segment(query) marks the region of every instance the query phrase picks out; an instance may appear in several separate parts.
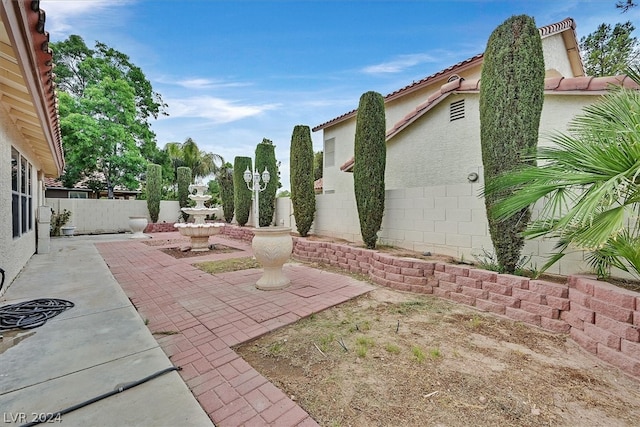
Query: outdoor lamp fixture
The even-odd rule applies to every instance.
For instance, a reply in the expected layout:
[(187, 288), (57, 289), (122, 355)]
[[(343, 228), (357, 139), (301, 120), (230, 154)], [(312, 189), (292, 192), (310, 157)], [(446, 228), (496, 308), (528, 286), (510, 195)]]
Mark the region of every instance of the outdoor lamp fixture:
[[(266, 167), (265, 168), (261, 177), (257, 170), (254, 170), (253, 175), (248, 166), (243, 175), (243, 176), (249, 190), (254, 192), (254, 226), (259, 229), (259, 193), (265, 190), (270, 180), (270, 174)], [(260, 179), (262, 178), (263, 185), (260, 184)]]

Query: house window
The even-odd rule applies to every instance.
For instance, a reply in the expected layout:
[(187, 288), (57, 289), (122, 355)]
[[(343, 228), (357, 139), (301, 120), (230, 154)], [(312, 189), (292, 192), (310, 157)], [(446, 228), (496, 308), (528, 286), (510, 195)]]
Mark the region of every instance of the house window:
[(11, 154), (12, 178), (12, 234), (14, 238), (19, 237), (23, 234), (33, 229), (33, 211), (32, 178), (32, 166), (16, 149), (12, 147)]
[(450, 120), (451, 122), (456, 120), (463, 119), (465, 116), (464, 103), (464, 99), (450, 103)]
[(331, 138), (324, 142), (324, 164), (325, 168), (327, 167), (331, 167), (335, 165), (335, 138)]
[(87, 194), (86, 192), (78, 191), (69, 191), (68, 194), (68, 198), (75, 199), (88, 199)]

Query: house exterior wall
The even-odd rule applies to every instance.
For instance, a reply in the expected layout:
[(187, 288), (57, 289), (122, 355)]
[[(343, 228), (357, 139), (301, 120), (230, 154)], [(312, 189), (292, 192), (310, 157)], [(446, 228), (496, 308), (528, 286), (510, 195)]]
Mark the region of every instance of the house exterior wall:
[[(453, 94), (389, 141), (387, 146), (386, 191), (385, 211), (379, 242), (418, 251), (428, 251), (473, 260), (475, 255), (493, 252), (483, 199), (479, 196), (483, 183), (482, 160), (480, 142), (479, 93)], [(316, 196), (317, 210), (313, 233), (361, 242), (360, 231), (351, 173), (340, 172), (345, 178), (343, 191)], [(546, 136), (553, 131), (566, 131), (569, 121), (598, 99), (599, 95), (554, 95), (546, 95), (541, 120), (539, 145), (551, 145)], [(531, 266), (542, 266), (553, 249), (555, 242), (543, 240), (527, 241), (522, 256), (531, 256)], [(548, 272), (561, 274), (571, 274), (586, 271), (582, 251), (567, 256)], [(449, 103), (465, 98), (465, 119), (449, 122)], [(466, 180), (469, 172), (477, 172), (480, 178), (475, 184)]]
[(36, 250), (36, 214), (37, 206), (42, 203), (41, 193), (42, 183), (38, 181), (39, 171), (41, 165), (31, 147), (23, 142), (16, 128), (6, 113), (5, 109), (0, 106), (0, 165), (0, 217), (7, 219), (12, 219), (12, 181), (11, 148), (14, 147), (32, 166), (32, 182), (31, 189), (33, 197), (32, 208), (32, 216), (33, 220), (32, 229), (13, 239), (12, 220), (5, 220), (0, 228), (0, 266), (5, 272), (5, 279), (4, 286), (0, 291), (1, 296)]
[(575, 77), (568, 58), (566, 50), (566, 46), (563, 39), (562, 34), (555, 34), (555, 35), (543, 38), (542, 41), (543, 53), (545, 61), (545, 68), (547, 71), (552, 70), (556, 70), (561, 75), (565, 77)]

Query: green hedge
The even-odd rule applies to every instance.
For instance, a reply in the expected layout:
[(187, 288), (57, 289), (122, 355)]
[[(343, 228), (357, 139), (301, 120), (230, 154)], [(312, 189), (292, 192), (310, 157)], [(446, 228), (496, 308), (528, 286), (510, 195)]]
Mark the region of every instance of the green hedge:
[(162, 166), (157, 164), (149, 163), (147, 166), (146, 180), (147, 200), (147, 205), (152, 224), (158, 221), (160, 209), (160, 202), (162, 195)]
[(252, 171), (252, 159), (247, 157), (238, 156), (234, 158), (233, 173), (234, 201), (236, 220), (240, 226), (245, 226), (248, 221), (251, 210), (252, 200), (252, 192), (248, 189), (244, 180), (243, 175), (247, 167)]
[[(190, 201), (188, 198), (189, 192), (188, 187), (191, 183), (192, 176), (191, 175), (191, 168), (182, 166), (177, 168), (177, 183), (178, 199), (180, 208), (184, 208), (189, 206)], [(180, 213), (185, 222), (188, 220), (189, 215), (183, 212)]]
[[(534, 154), (537, 144), (539, 126), (544, 97), (544, 85), (545, 69), (541, 38), (533, 18), (525, 15), (518, 15), (508, 19), (494, 30), (489, 39), (485, 53), (481, 77), (480, 98), (481, 145), (485, 185), (489, 185), (497, 177), (520, 166), (522, 154)], [(500, 192), (485, 196), (485, 203), (491, 236), (499, 266), (504, 272), (513, 273), (519, 261), (524, 242), (521, 232), (525, 229), (530, 218), (530, 209), (525, 209), (508, 219), (499, 221), (492, 218), (491, 211), (497, 200), (508, 197), (510, 193)]]
[(290, 172), (291, 198), (296, 225), (299, 234), (304, 237), (307, 236), (313, 222), (316, 208), (315, 200), (314, 181), (314, 155), (311, 135), (309, 126), (299, 125), (294, 127), (292, 135), (290, 149)]
[(275, 147), (270, 140), (263, 138), (263, 141), (256, 146), (255, 155), (256, 169), (261, 175), (266, 168), (270, 174), (270, 180), (265, 189), (259, 196), (259, 225), (262, 227), (268, 226), (272, 224), (275, 210), (275, 200), (279, 182), (277, 165), (275, 153)]
[(377, 234), (381, 227), (384, 210), (385, 194), (385, 184), (384, 180), (386, 163), (386, 129), (384, 98), (379, 93), (371, 91), (365, 93), (361, 96), (357, 112), (354, 151), (354, 188), (362, 238), (368, 248), (376, 248)]

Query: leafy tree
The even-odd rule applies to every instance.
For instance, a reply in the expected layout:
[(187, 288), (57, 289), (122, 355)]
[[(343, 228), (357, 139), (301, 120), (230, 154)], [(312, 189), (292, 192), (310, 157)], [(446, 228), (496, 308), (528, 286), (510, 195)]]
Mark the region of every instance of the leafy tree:
[(298, 125), (294, 127), (290, 147), (290, 176), (292, 196), (291, 199), (298, 232), (303, 237), (307, 236), (313, 222), (316, 208), (315, 199), (313, 168), (314, 162), (314, 156), (311, 136), (309, 126)]
[(252, 161), (250, 157), (245, 157), (237, 156), (234, 158), (233, 173), (234, 201), (236, 220), (240, 226), (244, 226), (248, 221), (251, 209), (252, 202), (252, 192), (248, 189), (243, 176), (246, 169), (252, 170)]
[(192, 172), (192, 183), (198, 178), (202, 178), (216, 173), (218, 167), (216, 163), (222, 163), (223, 159), (220, 155), (203, 151), (198, 146), (196, 142), (191, 138), (187, 138), (184, 143), (166, 143), (165, 150), (172, 164), (176, 169), (181, 166), (189, 167)]
[(283, 190), (278, 192), (276, 197), (278, 198), (283, 197), (291, 197), (291, 192), (288, 190)]
[[(190, 202), (188, 197), (189, 195), (189, 190), (188, 188), (191, 183), (192, 171), (187, 167), (182, 166), (177, 168), (177, 188), (179, 205), (181, 209), (189, 206)], [(184, 221), (187, 221), (189, 215), (181, 211), (181, 214)]]
[(314, 181), (319, 179), (323, 177), (323, 151), (319, 151), (314, 153), (313, 163), (314, 177)]
[(638, 61), (638, 42), (637, 38), (630, 36), (635, 28), (631, 22), (627, 20), (626, 24), (618, 23), (612, 28), (609, 24), (600, 24), (596, 31), (584, 37), (580, 41), (580, 45), (587, 75), (598, 77), (603, 76), (610, 76), (622, 73), (630, 66), (636, 65)]
[[(545, 69), (540, 35), (533, 19), (525, 15), (518, 15), (508, 19), (494, 30), (489, 39), (485, 53), (481, 77), (480, 100), (481, 145), (485, 185), (490, 185), (497, 176), (522, 166), (522, 154), (532, 153), (537, 145), (539, 125), (543, 99)], [(524, 241), (521, 233), (530, 219), (530, 210), (526, 207), (509, 217), (497, 222), (491, 214), (493, 207), (498, 199), (508, 196), (507, 191), (484, 193), (490, 233), (499, 267), (503, 272), (514, 273), (519, 260)]]
[[(510, 195), (501, 199), (492, 212), (496, 219), (506, 218), (541, 200), (542, 204), (541, 212), (524, 233), (527, 238), (546, 237), (558, 239), (557, 251), (541, 269), (545, 270), (562, 258), (569, 248), (591, 251), (587, 260), (600, 278), (608, 277), (612, 265), (640, 277), (640, 225), (637, 220), (640, 209), (640, 185), (638, 181), (638, 164), (640, 157), (640, 130), (638, 118), (640, 114), (640, 94), (637, 90), (621, 88), (605, 95), (601, 101), (584, 108), (583, 113), (572, 120), (567, 133), (555, 133), (549, 138), (556, 146), (538, 148), (535, 158), (540, 166), (531, 165), (507, 174), (487, 186), (486, 192), (504, 193), (504, 189), (511, 190)], [(640, 75), (633, 73), (633, 79), (640, 83)]]
[(103, 174), (109, 197), (113, 198), (113, 186), (123, 185), (131, 189), (139, 187), (135, 176), (140, 174), (146, 162), (158, 154), (155, 138), (150, 126), (149, 119), (165, 113), (166, 106), (158, 93), (154, 92), (151, 85), (140, 68), (132, 64), (128, 56), (100, 42), (96, 43), (95, 49), (88, 48), (81, 37), (72, 34), (67, 40), (50, 44), (56, 56), (55, 79), (59, 92), (61, 128), (66, 159), (65, 181), (74, 183), (97, 172)]
[(265, 169), (269, 171), (270, 175), (270, 179), (264, 191), (260, 193), (259, 202), (259, 225), (262, 227), (272, 225), (275, 208), (275, 198), (277, 190), (279, 186), (279, 173), (275, 153), (275, 147), (270, 139), (263, 138), (262, 142), (256, 145), (255, 156), (256, 170), (262, 173)]
[(159, 165), (150, 163), (147, 166), (146, 182), (147, 204), (152, 223), (156, 223), (158, 220), (160, 210), (160, 206), (162, 187), (162, 167)]
[(234, 214), (234, 193), (233, 170), (233, 165), (225, 161), (216, 173), (216, 179), (219, 184), (220, 189), (220, 193), (223, 209), (223, 215), (226, 222), (231, 224)]
[(108, 77), (86, 88), (83, 98), (75, 99), (63, 92), (59, 94), (60, 124), (68, 166), (65, 172), (65, 181), (75, 183), (85, 177), (94, 175), (97, 171), (104, 179), (109, 198), (113, 198), (114, 186), (123, 186), (129, 189), (137, 189), (139, 185), (138, 177), (142, 172), (146, 163), (140, 152), (134, 137), (129, 130), (135, 118), (135, 98), (130, 86), (123, 80), (114, 80)]
[(372, 249), (376, 247), (377, 234), (381, 227), (384, 210), (385, 194), (385, 184), (384, 179), (386, 163), (386, 130), (384, 99), (379, 93), (371, 91), (363, 94), (360, 99), (356, 119), (356, 126), (354, 152), (354, 166), (353, 170), (354, 188), (362, 238), (367, 247)]

